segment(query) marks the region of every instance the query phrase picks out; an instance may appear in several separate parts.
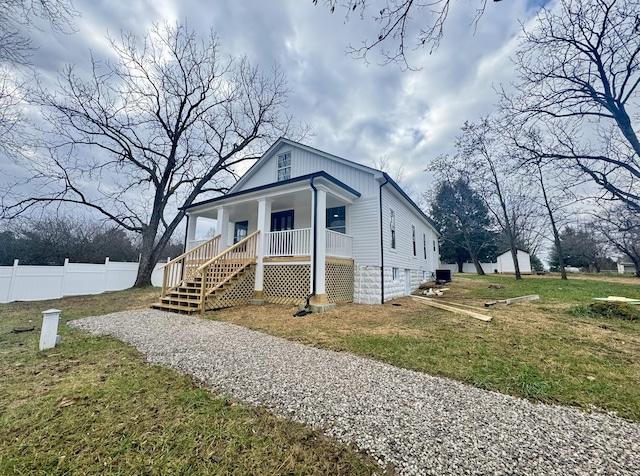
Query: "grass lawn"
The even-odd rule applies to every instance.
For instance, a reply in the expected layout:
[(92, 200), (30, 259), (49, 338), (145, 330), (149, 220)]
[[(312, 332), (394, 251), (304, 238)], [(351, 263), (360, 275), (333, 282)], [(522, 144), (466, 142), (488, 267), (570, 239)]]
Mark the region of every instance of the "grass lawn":
[[(615, 412), (625, 418), (640, 422), (640, 320), (606, 319), (592, 313), (589, 308), (593, 297), (622, 296), (640, 298), (640, 279), (605, 277), (570, 278), (567, 282), (554, 277), (527, 277), (518, 283), (513, 277), (495, 276), (457, 278), (454, 274), (454, 282), (440, 299), (482, 308), (486, 301), (539, 293), (540, 300), (480, 310), (494, 318), (488, 323), (433, 308), (410, 298), (403, 298), (381, 306), (345, 304), (328, 313), (292, 318), (295, 308), (272, 305), (257, 307), (247, 306), (207, 313), (208, 318), (227, 321), (314, 346), (353, 353), (387, 362), (397, 366), (456, 379), (483, 388), (546, 403), (572, 405), (587, 409)], [(490, 283), (503, 288), (490, 288)]]
[[(155, 288), (31, 303), (0, 304), (0, 474), (214, 474), (218, 475), (295, 474), (382, 474), (374, 460), (303, 425), (274, 417), (263, 410), (245, 405), (213, 393), (171, 369), (151, 365), (134, 349), (112, 338), (89, 336), (61, 324), (59, 331), (63, 342), (54, 349), (38, 352), (41, 311), (54, 307), (62, 310), (62, 321), (121, 310), (147, 307), (159, 297)], [(33, 326), (37, 331), (13, 334), (13, 328)]]

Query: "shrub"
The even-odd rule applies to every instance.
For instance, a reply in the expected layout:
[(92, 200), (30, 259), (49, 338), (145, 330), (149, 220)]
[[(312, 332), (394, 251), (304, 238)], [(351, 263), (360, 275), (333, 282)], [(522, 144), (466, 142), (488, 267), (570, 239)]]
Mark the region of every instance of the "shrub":
[(636, 305), (632, 305), (622, 302), (614, 302), (601, 301), (592, 303), (589, 307), (590, 312), (596, 316), (608, 319), (618, 319), (629, 320), (631, 321), (640, 319), (640, 306)]

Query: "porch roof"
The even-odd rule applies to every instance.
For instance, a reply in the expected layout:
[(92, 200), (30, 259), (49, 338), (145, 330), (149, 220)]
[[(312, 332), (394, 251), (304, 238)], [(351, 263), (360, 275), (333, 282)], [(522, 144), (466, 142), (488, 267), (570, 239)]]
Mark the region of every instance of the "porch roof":
[(241, 196), (262, 191), (279, 188), (283, 188), (289, 185), (307, 181), (311, 184), (312, 179), (324, 179), (330, 183), (335, 185), (346, 192), (354, 198), (358, 198), (362, 195), (358, 191), (354, 189), (332, 176), (323, 171), (313, 173), (278, 182), (272, 183), (249, 189), (227, 194), (225, 195), (189, 205), (180, 207), (181, 210), (187, 210), (198, 207), (235, 198)]

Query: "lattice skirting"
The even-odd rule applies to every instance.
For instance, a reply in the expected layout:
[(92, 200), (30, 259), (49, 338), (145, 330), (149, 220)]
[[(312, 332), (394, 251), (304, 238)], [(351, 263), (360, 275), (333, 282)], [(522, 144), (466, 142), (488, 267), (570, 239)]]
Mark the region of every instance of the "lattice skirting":
[(248, 304), (249, 300), (252, 299), (255, 282), (255, 267), (253, 266), (248, 269), (236, 279), (231, 281), (221, 293), (207, 297), (206, 306), (207, 310), (219, 309), (244, 304)]
[(265, 301), (272, 303), (287, 304), (293, 303), (294, 304), (304, 302), (306, 297), (309, 293), (310, 285), (310, 265), (266, 265), (264, 268), (264, 277), (263, 288)]
[(329, 303), (348, 302), (353, 302), (354, 298), (354, 268), (353, 264), (341, 263), (333, 263), (328, 261), (325, 266), (325, 287)]

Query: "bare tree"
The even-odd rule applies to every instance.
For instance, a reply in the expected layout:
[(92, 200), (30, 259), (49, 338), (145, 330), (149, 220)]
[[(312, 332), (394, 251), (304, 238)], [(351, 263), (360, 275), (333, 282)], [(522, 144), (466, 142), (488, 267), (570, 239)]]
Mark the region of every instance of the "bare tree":
[(28, 32), (34, 25), (34, 21), (38, 19), (47, 21), (53, 30), (68, 33), (74, 31), (73, 20), (78, 14), (70, 0), (0, 0), (0, 42), (0, 63), (4, 63), (25, 65), (29, 63), (30, 54), (33, 48)]
[(628, 257), (634, 265), (636, 270), (636, 276), (640, 278), (640, 217), (636, 211), (622, 204), (616, 204), (602, 210), (593, 218), (591, 224), (612, 246), (624, 256)]
[(504, 142), (495, 125), (488, 117), (477, 123), (465, 122), (460, 135), (455, 142), (457, 152), (453, 161), (448, 160), (435, 163), (432, 167), (455, 171), (455, 173), (467, 179), (477, 193), (482, 197), (505, 237), (514, 262), (516, 279), (522, 279), (517, 257), (518, 241), (518, 230), (524, 226), (520, 223), (532, 215), (530, 209), (532, 202), (525, 187), (509, 178), (515, 178), (511, 172), (513, 168), (504, 146)]
[[(572, 176), (561, 162), (542, 157), (539, 152), (547, 147), (544, 143), (545, 137), (537, 128), (518, 125), (507, 119), (502, 126), (506, 133), (512, 153), (511, 154), (515, 159), (521, 175), (529, 177), (532, 186), (539, 191), (533, 198), (541, 203), (542, 208), (546, 211), (552, 233), (554, 246), (558, 253), (558, 264), (562, 279), (567, 279), (561, 240), (560, 235), (561, 223), (567, 213), (566, 211), (578, 203), (579, 199), (574, 193), (575, 183)], [(549, 175), (553, 176), (552, 180)]]
[[(452, 1), (445, 0), (347, 0), (341, 6), (345, 11), (345, 19), (355, 14), (364, 19), (369, 11), (374, 11), (373, 19), (379, 26), (379, 32), (375, 38), (363, 40), (361, 46), (350, 46), (348, 50), (354, 57), (366, 60), (369, 53), (373, 50), (379, 48), (385, 64), (398, 63), (406, 68), (410, 68), (406, 55), (407, 48), (426, 47), (433, 51), (437, 48), (444, 33), (444, 28)], [(484, 12), (488, 0), (473, 0), (475, 11), (474, 23), (478, 21)], [(333, 13), (338, 5), (338, 0), (322, 0), (323, 4)], [(413, 36), (416, 29), (415, 40), (407, 39), (407, 35)], [(318, 4), (318, 0), (313, 0), (314, 4)]]
[(23, 96), (25, 81), (22, 77), (23, 73), (30, 71), (30, 58), (35, 45), (32, 44), (29, 33), (37, 20), (45, 20), (53, 31), (68, 33), (74, 32), (73, 20), (78, 14), (70, 0), (0, 0), (0, 50), (0, 153), (11, 154), (19, 150), (24, 138)]
[(12, 217), (42, 205), (57, 204), (88, 207), (126, 230), (139, 234), (141, 239), (141, 256), (136, 286), (150, 286), (151, 271), (184, 215), (183, 207), (191, 204), (202, 194), (221, 194), (238, 177), (238, 165), (257, 157), (275, 138), (295, 133), (300, 139), (307, 130), (294, 128), (291, 118), (284, 113), (288, 91), (284, 74), (277, 66), (267, 75), (250, 65), (246, 58), (228, 59), (221, 56), (217, 38), (213, 33), (203, 42), (183, 25), (154, 25), (142, 40), (124, 32), (119, 40), (109, 39), (116, 59), (104, 62), (93, 59), (91, 76), (86, 80), (71, 66), (66, 67), (60, 77), (58, 90), (53, 93), (41, 92), (40, 103), (51, 126), (48, 161), (40, 156), (26, 164), (30, 172), (29, 193), (20, 196), (15, 188), (10, 201), (3, 206), (3, 216)]
[(551, 6), (540, 11), (535, 26), (525, 32), (522, 44), (514, 59), (520, 78), (513, 96), (502, 93), (502, 108), (520, 120), (537, 127), (551, 138), (536, 154), (544, 160), (555, 160), (570, 164), (578, 171), (597, 184), (602, 192), (599, 199), (620, 201), (640, 213), (640, 141), (637, 135), (638, 116), (631, 113), (637, 105), (640, 89), (640, 4), (635, 0), (562, 0), (557, 7)]

